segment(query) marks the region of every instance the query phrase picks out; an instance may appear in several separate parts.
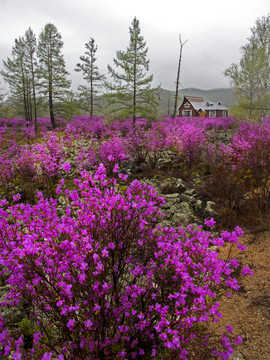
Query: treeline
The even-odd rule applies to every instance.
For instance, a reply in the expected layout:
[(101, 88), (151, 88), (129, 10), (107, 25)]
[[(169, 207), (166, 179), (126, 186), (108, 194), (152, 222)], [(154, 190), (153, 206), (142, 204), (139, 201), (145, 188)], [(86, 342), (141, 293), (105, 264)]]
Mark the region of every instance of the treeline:
[[(10, 105), (16, 109), (16, 115), (22, 115), (27, 121), (37, 123), (37, 115), (46, 113), (50, 115), (52, 126), (56, 126), (55, 116), (61, 116), (67, 119), (78, 113), (89, 114), (91, 119), (94, 115), (100, 115), (121, 118), (132, 117), (134, 122), (137, 117), (150, 118), (156, 118), (159, 101), (160, 87), (152, 88), (153, 75), (148, 74), (149, 68), (148, 49), (141, 32), (138, 20), (135, 16), (129, 29), (130, 37), (129, 44), (125, 51), (119, 50), (113, 60), (113, 65), (108, 65), (108, 73), (110, 81), (106, 79), (105, 74), (100, 73), (97, 64), (97, 45), (91, 36), (85, 47), (85, 51), (76, 65), (74, 70), (82, 73), (84, 84), (79, 86), (76, 92), (71, 91), (70, 87), (71, 83), (62, 53), (63, 43), (61, 36), (54, 24), (47, 24), (39, 35), (38, 40), (30, 27), (23, 36), (16, 39), (10, 58), (3, 62), (3, 67), (0, 72), (5, 82), (9, 84), (10, 93), (8, 99), (0, 87), (0, 110), (4, 103)], [(255, 24), (251, 29), (251, 35), (247, 40), (247, 44), (240, 48), (241, 54), (239, 63), (233, 63), (224, 71), (224, 75), (229, 79), (238, 103), (231, 111), (232, 115), (244, 118), (264, 118), (270, 111), (270, 14), (257, 20)], [(179, 77), (183, 43), (180, 42), (180, 52), (176, 82), (174, 116), (177, 108)], [(101, 113), (101, 109), (106, 109), (108, 113)]]
[[(3, 68), (0, 72), (4, 80), (9, 86), (10, 92), (7, 103), (12, 105), (27, 121), (33, 122), (37, 128), (37, 117), (40, 112), (45, 110), (50, 116), (52, 127), (56, 127), (56, 116), (60, 115), (67, 118), (80, 109), (88, 113), (91, 119), (99, 105), (101, 91), (105, 89), (106, 93), (102, 98), (106, 103), (111, 114), (118, 117), (132, 117), (134, 121), (138, 117), (155, 117), (157, 114), (155, 110), (159, 102), (159, 88), (152, 88), (153, 75), (148, 75), (149, 63), (147, 56), (148, 49), (140, 30), (139, 22), (135, 16), (129, 29), (130, 35), (129, 45), (125, 51), (117, 51), (116, 56), (113, 60), (113, 66), (108, 65), (108, 72), (112, 81), (107, 81), (105, 75), (100, 73), (96, 61), (97, 46), (94, 39), (90, 38), (85, 45), (85, 51), (76, 65), (74, 70), (82, 73), (84, 84), (78, 87), (78, 91), (74, 93), (70, 88), (71, 84), (62, 52), (63, 44), (62, 37), (55, 25), (50, 23), (46, 25), (39, 35), (38, 39), (31, 28), (27, 29), (24, 35), (15, 40), (10, 58), (3, 62)], [(4, 94), (2, 93), (1, 103), (4, 101)]]
[(61, 35), (53, 24), (47, 24), (40, 34), (38, 42), (34, 33), (31, 28), (25, 31), (25, 35), (15, 40), (15, 44), (12, 49), (11, 57), (3, 62), (3, 68), (0, 73), (9, 86), (10, 94), (8, 101), (14, 107), (23, 114), (26, 120), (30, 122), (34, 121), (36, 126), (38, 110), (45, 104), (49, 104), (49, 110), (52, 126), (56, 128), (55, 117), (55, 105), (61, 100), (67, 97), (70, 88), (71, 82), (68, 78), (68, 73), (66, 70), (63, 54), (61, 52), (63, 45)]
[(257, 20), (255, 24), (251, 29), (251, 34), (246, 44), (240, 48), (241, 55), (239, 63), (233, 63), (230, 67), (226, 69), (224, 74), (230, 79), (231, 85), (234, 90), (236, 98), (238, 102), (236, 115), (250, 118), (259, 117), (264, 118), (270, 111), (270, 14)]

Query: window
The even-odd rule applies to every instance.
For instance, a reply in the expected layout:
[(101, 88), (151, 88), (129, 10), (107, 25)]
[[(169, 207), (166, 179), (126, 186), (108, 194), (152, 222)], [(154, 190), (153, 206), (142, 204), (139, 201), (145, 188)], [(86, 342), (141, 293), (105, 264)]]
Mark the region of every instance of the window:
[(227, 116), (227, 111), (226, 110), (222, 110), (222, 116), (225, 117)]
[(182, 115), (185, 117), (192, 117), (192, 110), (182, 110)]
[(215, 117), (216, 115), (216, 110), (209, 110), (209, 117)]

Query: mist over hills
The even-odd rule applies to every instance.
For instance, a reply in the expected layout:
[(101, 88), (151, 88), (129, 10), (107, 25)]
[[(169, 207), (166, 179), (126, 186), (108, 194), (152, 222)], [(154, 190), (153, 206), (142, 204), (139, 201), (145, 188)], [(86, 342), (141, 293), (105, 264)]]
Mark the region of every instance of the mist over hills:
[[(179, 96), (178, 101), (177, 108), (179, 108), (182, 102), (184, 96), (194, 96), (203, 97), (205, 101), (220, 101), (222, 105), (223, 105), (229, 108), (236, 104), (233, 91), (231, 88), (218, 88), (207, 90), (195, 88), (185, 88), (179, 90)], [(164, 117), (173, 114), (175, 98), (175, 91), (161, 88), (160, 93), (160, 102), (157, 107), (158, 117)], [(108, 115), (107, 106), (108, 106), (105, 100), (104, 94), (99, 96), (99, 110), (97, 111), (97, 115), (106, 117)], [(0, 117), (13, 117), (16, 115), (8, 115), (7, 109), (2, 108), (1, 110)], [(82, 110), (80, 114), (81, 115), (87, 114), (88, 111)], [(44, 116), (49, 116), (48, 112), (41, 115)], [(4, 104), (8, 105), (7, 100)]]
[[(232, 88), (218, 88), (214, 89), (206, 90), (195, 88), (185, 88), (185, 89), (179, 89), (179, 93), (178, 108), (181, 104), (184, 96), (194, 96), (203, 97), (205, 101), (219, 101), (225, 106), (229, 108), (235, 104), (236, 102)], [(173, 113), (174, 105), (175, 91), (168, 90), (162, 88), (160, 96), (160, 104), (158, 110), (159, 116), (165, 116), (169, 115)]]

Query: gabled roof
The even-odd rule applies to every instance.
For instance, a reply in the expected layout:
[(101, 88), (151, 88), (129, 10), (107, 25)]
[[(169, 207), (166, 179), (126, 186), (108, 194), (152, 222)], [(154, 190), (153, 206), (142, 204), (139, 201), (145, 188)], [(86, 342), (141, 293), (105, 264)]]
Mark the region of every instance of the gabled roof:
[(193, 107), (196, 111), (203, 110), (203, 111), (210, 110), (228, 110), (228, 108), (224, 106), (219, 102), (215, 101), (217, 102), (204, 101), (203, 97), (188, 96), (184, 96), (183, 102), (187, 100)]
[(192, 103), (192, 105), (195, 109), (196, 111), (200, 110), (200, 109), (204, 111), (209, 110), (229, 110), (219, 102), (211, 102), (207, 101), (205, 102), (198, 102)]
[(204, 101), (203, 97), (188, 96), (184, 96), (184, 99), (185, 97), (188, 101), (193, 102), (202, 102)]

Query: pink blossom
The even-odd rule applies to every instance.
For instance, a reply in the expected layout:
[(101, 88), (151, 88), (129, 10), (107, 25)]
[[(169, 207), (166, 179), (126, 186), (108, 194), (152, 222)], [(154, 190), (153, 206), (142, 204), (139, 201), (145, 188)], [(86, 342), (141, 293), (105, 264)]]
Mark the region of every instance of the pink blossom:
[(71, 168), (70, 163), (68, 162), (66, 162), (62, 164), (62, 168), (65, 172), (69, 172)]
[(250, 269), (248, 266), (246, 266), (241, 269), (241, 273), (244, 275), (249, 275), (253, 276), (254, 274), (255, 273), (251, 270)]

